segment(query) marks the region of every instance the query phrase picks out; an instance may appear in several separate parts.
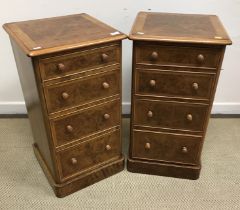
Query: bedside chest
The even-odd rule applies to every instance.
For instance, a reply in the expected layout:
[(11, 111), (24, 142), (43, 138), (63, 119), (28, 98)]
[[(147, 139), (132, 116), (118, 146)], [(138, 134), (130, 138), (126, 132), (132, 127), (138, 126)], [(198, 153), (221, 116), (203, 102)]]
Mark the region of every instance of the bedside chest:
[(121, 40), (126, 38), (126, 35), (86, 14), (79, 14), (67, 16), (5, 24), (4, 29), (9, 33), (13, 49), (29, 117), (35, 142), (33, 146), (37, 158), (43, 170), (55, 192), (56, 196), (63, 197), (69, 194), (123, 170), (124, 164), (121, 147)]
[(131, 131), (131, 138), (128, 165), (128, 171), (135, 172), (176, 177), (181, 178), (198, 179), (201, 167), (200, 157), (209, 118), (226, 45), (232, 44), (229, 38), (217, 16), (211, 15), (191, 15), (164, 13), (152, 13), (140, 12), (136, 19), (129, 37), (133, 40), (132, 110)]

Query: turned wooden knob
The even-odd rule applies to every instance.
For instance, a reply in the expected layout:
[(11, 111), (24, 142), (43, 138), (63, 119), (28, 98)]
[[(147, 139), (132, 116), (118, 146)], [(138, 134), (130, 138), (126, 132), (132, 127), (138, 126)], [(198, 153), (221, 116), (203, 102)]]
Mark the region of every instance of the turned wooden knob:
[(65, 69), (65, 65), (63, 63), (59, 63), (58, 65), (57, 63), (57, 68), (59, 72), (63, 72)]
[(182, 147), (182, 152), (185, 153), (189, 152), (188, 151), (187, 147), (185, 146)]
[(149, 118), (153, 117), (153, 112), (152, 111), (148, 111), (147, 115)]
[(77, 164), (77, 159), (75, 158), (71, 158), (71, 162), (73, 165)]
[(150, 80), (149, 83), (151, 87), (157, 86), (156, 85), (156, 81), (154, 80)]
[(69, 94), (67, 92), (63, 92), (62, 94), (62, 98), (65, 100), (69, 98)]
[(198, 90), (199, 85), (197, 85), (199, 84), (194, 82), (192, 85), (192, 86), (194, 90)]
[(152, 52), (151, 56), (151, 60), (155, 61), (156, 60), (158, 59), (158, 53), (154, 51), (155, 52)]
[(106, 113), (105, 115), (104, 113), (104, 119), (106, 119), (106, 120), (110, 118), (110, 115)]
[(151, 147), (150, 143), (146, 143), (145, 145), (145, 149), (150, 149)]
[(191, 114), (189, 114), (188, 113), (187, 118), (188, 121), (192, 121), (193, 118)]
[(105, 147), (107, 151), (111, 150), (111, 146), (110, 145), (106, 145), (106, 147)]
[(197, 56), (197, 60), (199, 63), (203, 63), (205, 58), (204, 57), (202, 54), (200, 54)]
[(66, 128), (66, 130), (70, 133), (74, 132), (73, 131), (73, 127), (71, 125), (67, 125)]
[(102, 85), (104, 89), (108, 89), (110, 86), (107, 82), (103, 82), (103, 84)]
[(107, 54), (103, 53), (101, 56), (103, 62), (107, 62), (109, 57)]

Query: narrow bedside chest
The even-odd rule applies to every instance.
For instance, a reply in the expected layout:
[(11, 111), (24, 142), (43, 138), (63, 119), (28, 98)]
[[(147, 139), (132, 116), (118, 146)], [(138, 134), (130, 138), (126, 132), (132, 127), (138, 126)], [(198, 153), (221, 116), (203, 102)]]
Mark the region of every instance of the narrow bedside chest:
[(62, 197), (110, 176), (122, 170), (124, 166), (124, 160), (121, 149), (121, 40), (126, 38), (126, 35), (86, 14), (79, 14), (67, 16), (5, 24), (4, 28), (8, 33), (10, 37), (21, 83), (34, 138), (34, 152), (43, 170), (55, 192), (56, 196)]
[(192, 15), (164, 13), (152, 13), (140, 12), (136, 19), (129, 37), (133, 40), (132, 112), (131, 129), (131, 137), (128, 164), (128, 171), (135, 172), (176, 177), (180, 178), (197, 179), (199, 176), (201, 165), (200, 157), (216, 89), (226, 45), (230, 45), (231, 41), (223, 27), (217, 16), (211, 15)]

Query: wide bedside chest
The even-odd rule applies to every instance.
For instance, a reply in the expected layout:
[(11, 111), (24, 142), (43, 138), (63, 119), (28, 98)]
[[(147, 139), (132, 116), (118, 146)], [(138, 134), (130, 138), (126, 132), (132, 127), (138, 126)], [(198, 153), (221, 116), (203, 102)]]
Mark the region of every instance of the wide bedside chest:
[(223, 27), (217, 16), (213, 15), (192, 15), (164, 13), (154, 13), (140, 12), (136, 19), (129, 37), (133, 42), (133, 65), (132, 88), (132, 102), (131, 137), (128, 164), (128, 171), (135, 172), (176, 177), (181, 178), (198, 179), (201, 167), (201, 153), (205, 135), (212, 106), (225, 50), (225, 46), (231, 44), (231, 41)]
[(35, 154), (43, 170), (55, 192), (56, 196), (63, 197), (69, 194), (123, 170), (124, 166), (124, 158), (122, 154), (121, 133), (121, 41), (126, 35), (86, 14), (76, 14), (67, 16), (5, 24), (4, 28), (10, 36), (21, 83), (35, 142), (33, 146)]

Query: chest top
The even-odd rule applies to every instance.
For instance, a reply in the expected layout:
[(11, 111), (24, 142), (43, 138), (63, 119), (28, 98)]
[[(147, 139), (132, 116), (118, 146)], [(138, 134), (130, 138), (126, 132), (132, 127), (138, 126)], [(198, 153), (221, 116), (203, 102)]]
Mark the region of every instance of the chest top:
[(140, 12), (137, 16), (129, 36), (133, 40), (159, 41), (181, 42), (190, 43), (218, 44), (227, 45), (231, 44), (231, 41), (223, 26), (217, 16), (213, 15), (202, 15), (184, 14), (166, 13), (144, 12)]
[(120, 40), (126, 38), (126, 35), (88, 15), (83, 13), (84, 14), (80, 14), (65, 16), (42, 19), (26, 21), (12, 23), (8, 23), (3, 26), (10, 36), (12, 38), (17, 42), (27, 55), (32, 56), (36, 56), (48, 53), (58, 52), (63, 50), (72, 49), (83, 47), (91, 45)]

